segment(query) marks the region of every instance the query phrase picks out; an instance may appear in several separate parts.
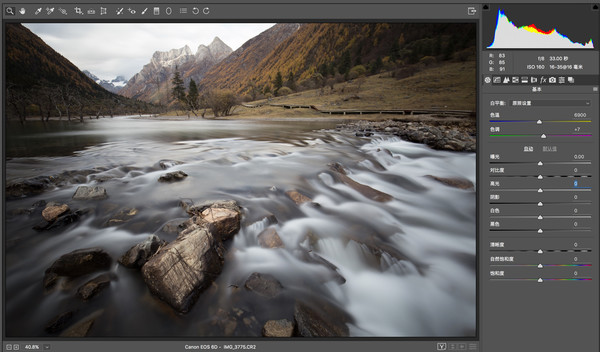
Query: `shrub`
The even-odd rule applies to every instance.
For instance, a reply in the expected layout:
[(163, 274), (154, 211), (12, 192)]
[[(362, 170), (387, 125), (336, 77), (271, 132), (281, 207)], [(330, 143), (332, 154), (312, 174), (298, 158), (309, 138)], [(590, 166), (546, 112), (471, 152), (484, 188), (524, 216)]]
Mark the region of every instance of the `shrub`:
[(284, 86), (280, 88), (277, 93), (278, 93), (278, 96), (285, 96), (290, 94), (293, 93), (292, 89), (291, 89), (288, 87)]
[(431, 56), (424, 56), (418, 61), (422, 64), (426, 66), (429, 66), (433, 64), (437, 61), (435, 57)]
[(367, 70), (366, 70), (365, 66), (361, 65), (356, 65), (358, 66), (355, 66), (350, 70), (348, 75), (350, 79), (355, 79), (361, 76), (366, 75)]

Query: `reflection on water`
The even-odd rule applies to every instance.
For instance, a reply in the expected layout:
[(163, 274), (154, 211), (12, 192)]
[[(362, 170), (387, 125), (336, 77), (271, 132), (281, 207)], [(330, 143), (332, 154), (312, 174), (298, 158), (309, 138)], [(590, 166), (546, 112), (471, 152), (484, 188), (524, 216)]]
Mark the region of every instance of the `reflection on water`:
[[(293, 319), (293, 299), (315, 296), (333, 301), (353, 318), (349, 326), (352, 336), (472, 336), (475, 330), (475, 192), (448, 187), (425, 176), (456, 177), (475, 181), (475, 154), (442, 152), (392, 138), (361, 139), (330, 130), (337, 122), (295, 121), (152, 121), (115, 118), (70, 125), (62, 123), (9, 126), (6, 172), (11, 181), (70, 170), (98, 169), (78, 182), (106, 187), (110, 198), (100, 201), (73, 201), (71, 197), (79, 184), (65, 184), (37, 196), (7, 201), (6, 268), (7, 336), (45, 336), (44, 327), (54, 316), (73, 310), (77, 320), (99, 311), (90, 336), (189, 336), (222, 335), (223, 312), (241, 312), (260, 328), (269, 319)], [(115, 276), (109, 288), (86, 303), (75, 297), (76, 288), (91, 277), (76, 280), (46, 294), (41, 286), (44, 270), (61, 255), (75, 249), (102, 246), (115, 260), (133, 245), (155, 232), (169, 242), (175, 237), (158, 231), (167, 221), (188, 217), (177, 204), (183, 200), (234, 199), (244, 208), (243, 228), (228, 245), (225, 266), (214, 286), (203, 293), (188, 315), (177, 314), (150, 294), (138, 271), (113, 264), (110, 270)], [(73, 209), (91, 208), (91, 212), (77, 223), (54, 232), (37, 232), (31, 229), (40, 221), (40, 213), (25, 214), (18, 212), (41, 200), (68, 203)], [(284, 298), (274, 300), (260, 299), (244, 289), (244, 282), (253, 271), (274, 275), (285, 288)], [(333, 162), (343, 164), (352, 180), (389, 194), (394, 200), (383, 203), (372, 201), (348, 185), (336, 181), (327, 165)], [(166, 184), (156, 182), (164, 172), (156, 163), (165, 159), (183, 162), (168, 169), (184, 171), (189, 176), (182, 182)], [(267, 226), (276, 229), (285, 248), (269, 249), (260, 247), (257, 237)], [(284, 193), (295, 188), (313, 199), (320, 206), (296, 205)], [(123, 207), (138, 209), (135, 217), (117, 225), (107, 222)], [(239, 325), (232, 332), (239, 335), (255, 335), (256, 327)], [(262, 219), (271, 213), (277, 220), (276, 224)]]

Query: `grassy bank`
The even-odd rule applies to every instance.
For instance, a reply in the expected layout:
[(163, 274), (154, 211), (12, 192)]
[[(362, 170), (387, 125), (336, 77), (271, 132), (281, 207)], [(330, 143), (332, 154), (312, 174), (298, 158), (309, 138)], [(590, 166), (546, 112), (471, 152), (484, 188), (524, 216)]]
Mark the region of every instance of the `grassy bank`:
[[(289, 109), (265, 104), (275, 104), (313, 105), (320, 110), (362, 109), (373, 110), (398, 109), (422, 109), (463, 110), (476, 111), (476, 65), (474, 61), (446, 63), (426, 68), (410, 77), (399, 79), (393, 77), (391, 71), (367, 77), (359, 88), (357, 80), (346, 82), (336, 83), (332, 89), (328, 86), (323, 88), (304, 91), (283, 96), (249, 102), (244, 104), (258, 106), (253, 108), (237, 105), (232, 114), (224, 119), (283, 118), (322, 118), (384, 120), (392, 118), (400, 118), (408, 120), (420, 120), (427, 119), (426, 115), (408, 116), (386, 114), (362, 115), (334, 115), (324, 114), (312, 109), (301, 108)], [(187, 111), (171, 111), (160, 116), (182, 119), (187, 119)], [(212, 112), (208, 110), (206, 117), (213, 118)], [(190, 114), (190, 119), (201, 118)]]

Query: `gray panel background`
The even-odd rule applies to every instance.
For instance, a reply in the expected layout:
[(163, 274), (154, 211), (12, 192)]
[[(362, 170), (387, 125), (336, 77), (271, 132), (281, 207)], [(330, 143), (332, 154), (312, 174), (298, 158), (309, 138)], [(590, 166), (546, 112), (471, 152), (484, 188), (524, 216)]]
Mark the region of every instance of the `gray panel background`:
[[(486, 220), (488, 205), (486, 181), (487, 153), (490, 147), (485, 137), (480, 135), (478, 162), (482, 171), (478, 183), (480, 198), (480, 213), (483, 219), (480, 223), (480, 310), (480, 323), (481, 351), (584, 351), (585, 341), (595, 343), (589, 351), (598, 351), (598, 272), (595, 266), (593, 271), (594, 279), (591, 289), (574, 291), (569, 284), (556, 283), (551, 288), (534, 286), (524, 289), (522, 283), (499, 286), (487, 281), (489, 261)], [(283, 349), (291, 351), (319, 350), (324, 351), (345, 349), (350, 352), (367, 350), (386, 351), (436, 351), (439, 342), (473, 351), (479, 349), (477, 341), (458, 341), (441, 339), (430, 341), (400, 341), (394, 340), (378, 341), (361, 339), (348, 341), (310, 341), (302, 340), (272, 341), (245, 341), (235, 340), (235, 344), (255, 344), (258, 351), (279, 351)], [(121, 341), (117, 342), (80, 340), (72, 341), (10, 341), (11, 344), (19, 343), (22, 351), (25, 343), (37, 344), (42, 349), (47, 342), (52, 351), (184, 351), (186, 344), (216, 344), (221, 347), (230, 341)], [(281, 18), (315, 20), (327, 18), (310, 10), (299, 7), (290, 15), (286, 8), (277, 13), (273, 6), (251, 7), (242, 12), (235, 10), (243, 7), (233, 5), (224, 11), (234, 8), (233, 13), (218, 14), (221, 5), (206, 3), (217, 12), (211, 11), (213, 21), (220, 18), (259, 19)], [(334, 11), (328, 19), (383, 19), (408, 18), (407, 12), (397, 12), (395, 5), (378, 7), (369, 4), (364, 7), (327, 5), (321, 8)], [(476, 16), (467, 16), (464, 12), (467, 4), (448, 7), (430, 4), (454, 4), (455, 0), (443, 1), (431, 1), (419, 8), (421, 13), (411, 13), (415, 18), (432, 19), (440, 18), (479, 19), (480, 7)], [(595, 238), (585, 239), (594, 249), (593, 262), (598, 264), (598, 216), (594, 218)], [(591, 147), (595, 151), (593, 170), (594, 176), (598, 175), (598, 138)], [(597, 176), (594, 180), (594, 213), (598, 215), (598, 181)], [(93, 4), (98, 2), (91, 0), (62, 0), (62, 4)], [(360, 0), (328, 0), (328, 4), (366, 3)], [(598, 100), (596, 95), (594, 107), (596, 121), (593, 133), (598, 136)], [(414, 1), (377, 0), (378, 4), (394, 4), (409, 3)], [(567, 245), (559, 240), (550, 238), (546, 245), (560, 247)], [(558, 0), (533, 0), (527, 2), (544, 4), (565, 2)], [(479, 125), (484, 134), (488, 119), (482, 118)], [(131, 0), (126, 4), (149, 4), (146, 0)], [(254, 1), (228, 1), (228, 4), (252, 4)], [(525, 238), (522, 242), (516, 243), (515, 247), (522, 248), (529, 246)], [(261, 4), (278, 4), (280, 0), (261, 0)], [(295, 0), (296, 4), (315, 4), (317, 1)], [(25, 2), (2, 3), (3, 11), (5, 5), (18, 5)], [(485, 116), (486, 109), (482, 107), (480, 116)], [(551, 322), (550, 326), (543, 326), (540, 322)], [(514, 3), (510, 0), (494, 3)], [(593, 1), (579, 1), (583, 3), (597, 3)], [(4, 209), (0, 207), (0, 213), (3, 218)], [(27, 1), (33, 8), (35, 3)], [(3, 350), (7, 342), (2, 343)], [(390, 12), (381, 9), (395, 10)]]

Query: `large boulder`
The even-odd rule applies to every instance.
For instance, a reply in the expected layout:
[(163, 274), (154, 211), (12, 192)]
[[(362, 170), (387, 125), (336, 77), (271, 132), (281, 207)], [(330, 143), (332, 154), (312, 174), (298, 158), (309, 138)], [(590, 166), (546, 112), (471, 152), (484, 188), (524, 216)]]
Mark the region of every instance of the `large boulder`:
[(89, 186), (79, 186), (76, 191), (72, 198), (72, 199), (77, 200), (97, 200), (106, 199), (108, 196), (105, 188), (98, 186), (91, 187)]
[(118, 262), (126, 267), (131, 268), (141, 268), (158, 250), (162, 246), (166, 245), (166, 241), (162, 241), (155, 235), (151, 235), (144, 241), (135, 245), (128, 250), (118, 261)]
[(223, 245), (219, 238), (212, 233), (207, 226), (193, 224), (181, 232), (177, 239), (161, 249), (142, 266), (142, 275), (151, 292), (180, 312), (187, 312), (195, 302), (199, 294), (210, 285), (220, 273), (223, 265)]
[(241, 209), (235, 200), (218, 200), (216, 201), (208, 201), (197, 203), (180, 203), (184, 210), (193, 217), (181, 226), (185, 226), (192, 224), (208, 226), (213, 234), (221, 240), (228, 240), (239, 231), (241, 224)]
[(240, 230), (241, 216), (240, 211), (227, 208), (211, 208), (213, 207), (206, 209), (201, 213), (202, 219), (208, 223), (211, 228), (211, 231), (216, 235), (218, 235), (221, 240), (228, 240)]
[(111, 262), (111, 256), (101, 248), (89, 248), (76, 250), (61, 256), (45, 271), (44, 286), (49, 287), (55, 283), (57, 278), (61, 276), (72, 277), (77, 277), (101, 270), (105, 270), (109, 269)]

